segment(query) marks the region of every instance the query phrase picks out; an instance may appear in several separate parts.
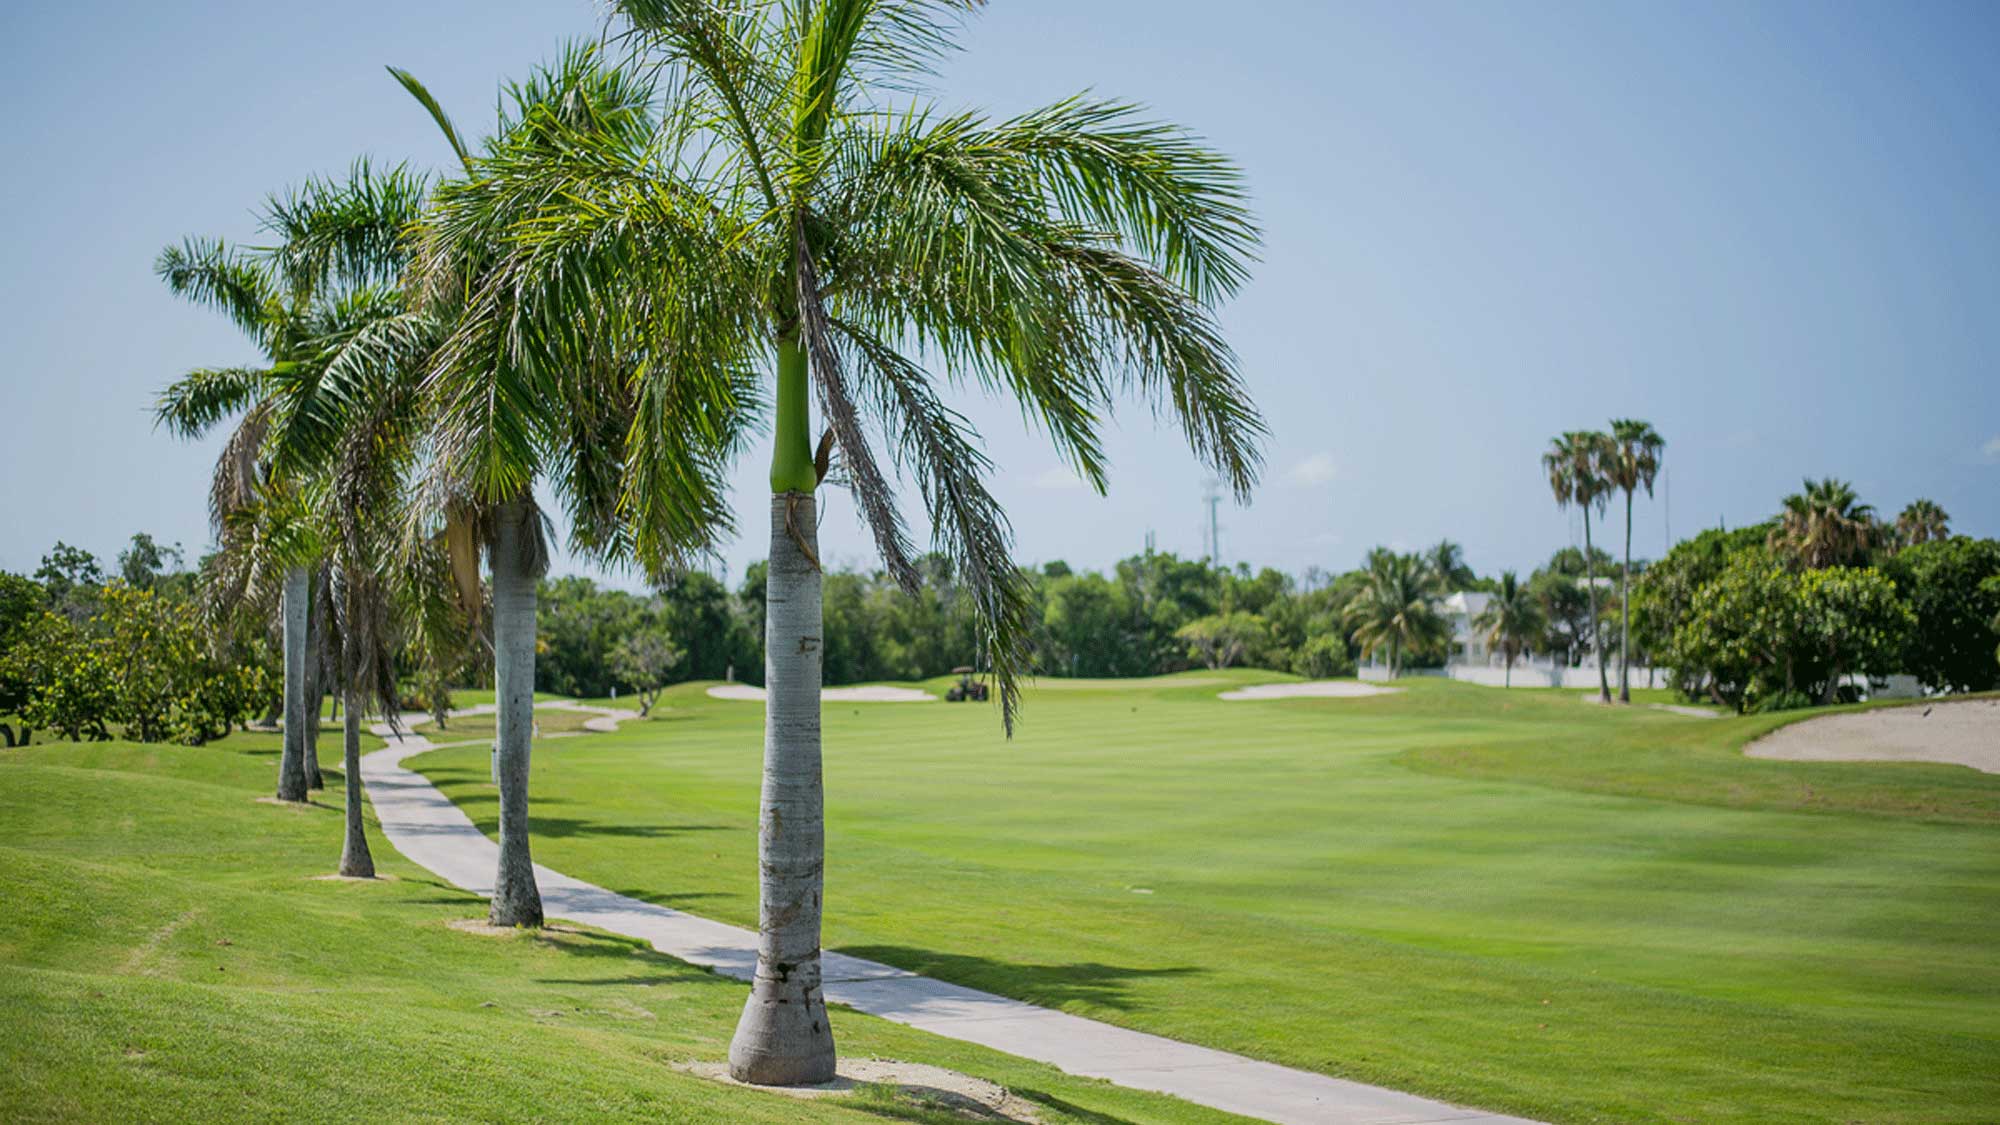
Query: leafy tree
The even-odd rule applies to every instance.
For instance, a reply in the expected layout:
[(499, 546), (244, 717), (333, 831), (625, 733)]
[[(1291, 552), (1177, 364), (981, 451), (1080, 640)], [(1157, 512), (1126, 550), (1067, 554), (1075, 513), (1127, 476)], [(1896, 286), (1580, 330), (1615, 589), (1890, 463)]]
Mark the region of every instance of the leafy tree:
[(630, 634), (621, 640), (610, 653), (611, 670), (633, 689), (639, 699), (641, 717), (649, 714), (667, 680), (668, 674), (684, 655), (683, 651), (674, 645), (665, 629), (654, 627)]
[(1188, 646), (1190, 659), (1199, 659), (1204, 667), (1213, 670), (1231, 667), (1259, 649), (1268, 641), (1269, 632), (1268, 625), (1262, 617), (1241, 610), (1199, 618), (1181, 627), (1175, 636)]
[(1326, 679), (1351, 677), (1357, 672), (1356, 664), (1343, 638), (1337, 634), (1323, 633), (1311, 637), (1298, 647), (1293, 657), (1292, 672), (1311, 679)]
[(1839, 568), (1805, 572), (1800, 578), (1797, 592), (1800, 643), (1811, 657), (1814, 671), (1820, 682), (1819, 701), (1826, 705), (1837, 701), (1842, 679), (1850, 673), (1882, 676), (1894, 671), (1916, 618), (1898, 595), (1894, 582), (1874, 568)]
[(1535, 599), (1546, 627), (1542, 645), (1552, 654), (1561, 652), (1563, 665), (1577, 667), (1587, 649), (1593, 618), (1591, 601), (1584, 584), (1559, 570), (1545, 569), (1533, 574), (1527, 586), (1529, 594)]
[(1536, 640), (1543, 636), (1547, 626), (1540, 603), (1532, 591), (1519, 582), (1513, 570), (1501, 574), (1498, 586), (1473, 624), (1485, 634), (1488, 645), (1501, 651), (1505, 659), (1504, 686), (1511, 687), (1511, 667), (1518, 657), (1531, 649)]
[(23, 743), (32, 729), (51, 730), (73, 741), (109, 739), (108, 723), (117, 705), (104, 655), (83, 628), (63, 612), (45, 611), (24, 622), (9, 650), (0, 659), (0, 678), (15, 686), (22, 701), (18, 711), (24, 728)]
[(128, 586), (139, 589), (152, 589), (157, 581), (166, 574), (180, 569), (185, 557), (178, 543), (168, 548), (160, 546), (149, 533), (139, 532), (132, 537), (130, 545), (118, 558), (120, 576)]
[(1817, 481), (1807, 478), (1802, 492), (1785, 496), (1777, 527), (1771, 532), (1769, 546), (1797, 566), (1809, 569), (1867, 564), (1870, 550), (1881, 541), (1881, 530), (1871, 505), (1861, 504), (1851, 484), (1831, 478)]
[(1439, 591), (1436, 574), (1422, 557), (1378, 550), (1371, 555), (1363, 585), (1342, 614), (1366, 657), (1387, 650), (1392, 678), (1401, 674), (1405, 654), (1424, 644), (1448, 641), (1451, 627), (1435, 606)]
[[(655, 365), (648, 386), (706, 385), (751, 369), (776, 344), (768, 630), (768, 795), (760, 844), (762, 937), (756, 985), (731, 1051), (732, 1074), (761, 1084), (824, 1081), (835, 1060), (817, 985), (823, 832), (817, 717), (822, 654), (816, 492), (835, 454), (893, 579), (910, 591), (920, 582), (886, 475), (868, 440), (870, 416), (924, 494), (938, 550), (952, 559), (1010, 730), (1038, 612), (1027, 577), (1010, 559), (1010, 530), (983, 479), (989, 465), (917, 356), (1016, 397), (1043, 424), (1078, 474), (1102, 491), (1106, 472), (1098, 429), (1116, 393), (1131, 389), (1175, 415), (1193, 448), (1243, 495), (1256, 475), (1261, 427), (1209, 309), (1240, 284), (1256, 237), (1237, 170), (1178, 130), (1144, 121), (1130, 106), (1078, 98), (1000, 122), (874, 93), (920, 85), (966, 4), (844, 0), (748, 7), (704, 0), (624, 0), (614, 6), (676, 97), (652, 144), (626, 147), (568, 138), (560, 157), (496, 177), (561, 212), (517, 231), (536, 278), (613, 295), (592, 319), (633, 328)], [(815, 387), (829, 428), (815, 452), (808, 405)]]
[(1611, 486), (1604, 470), (1612, 455), (1611, 438), (1597, 431), (1571, 431), (1554, 440), (1542, 460), (1559, 509), (1575, 505), (1582, 511), (1586, 570), (1585, 590), (1589, 605), (1590, 642), (1597, 655), (1601, 700), (1608, 703), (1611, 699), (1606, 668), (1606, 652), (1599, 636), (1595, 561), (1597, 556), (1591, 540), (1591, 509), (1603, 513)]
[[(1658, 655), (1670, 650), (1676, 632), (1697, 608), (1701, 589), (1720, 575), (1733, 555), (1747, 549), (1762, 550), (1776, 524), (1764, 523), (1734, 530), (1710, 529), (1675, 544), (1663, 559), (1653, 563), (1639, 576), (1632, 594), (1633, 639), (1646, 651)], [(1675, 668), (1676, 686), (1689, 698), (1698, 695), (1701, 683), (1687, 681), (1688, 669)]]
[(95, 614), (97, 593), (104, 581), (104, 575), (95, 556), (86, 550), (58, 541), (49, 553), (44, 555), (32, 578), (44, 588), (49, 607), (68, 616), (72, 621), (80, 623)]
[(1044, 580), (1045, 604), (1043, 619), (1046, 639), (1042, 649), (1045, 669), (1069, 676), (1100, 677), (1139, 675), (1152, 669), (1138, 661), (1142, 653), (1131, 632), (1135, 612), (1124, 587), (1096, 573), (1072, 574), (1065, 566), (1062, 573)]
[(1677, 631), (1668, 652), (1671, 664), (1703, 685), (1713, 700), (1741, 711), (1774, 686), (1786, 693), (1798, 692), (1796, 605), (1797, 578), (1769, 552), (1757, 548), (1734, 554), (1714, 580), (1702, 586), (1695, 608)]
[(1994, 580), (2000, 577), (2000, 541), (1961, 536), (1917, 543), (1886, 562), (1885, 568), (1909, 602), (1917, 623), (1908, 635), (1901, 668), (1937, 690), (1982, 691), (2000, 687), (2000, 671), (1989, 658), (1999, 640), (1991, 620), (2000, 610), (2000, 598), (1995, 597)]
[(1929, 499), (1917, 499), (1906, 506), (1896, 519), (1895, 535), (1898, 545), (1906, 548), (1950, 537), (1949, 516), (1941, 506)]
[(1610, 442), (1605, 448), (1602, 469), (1606, 481), (1625, 495), (1625, 534), (1623, 567), (1621, 573), (1621, 606), (1619, 702), (1629, 704), (1630, 622), (1632, 565), (1631, 550), (1633, 502), (1636, 491), (1643, 486), (1650, 498), (1665, 442), (1649, 423), (1632, 419), (1618, 419), (1611, 422)]

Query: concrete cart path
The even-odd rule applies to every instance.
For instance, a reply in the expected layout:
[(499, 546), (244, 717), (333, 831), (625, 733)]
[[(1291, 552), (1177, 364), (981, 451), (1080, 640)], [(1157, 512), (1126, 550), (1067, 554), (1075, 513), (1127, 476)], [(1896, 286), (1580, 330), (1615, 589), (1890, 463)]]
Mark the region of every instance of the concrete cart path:
[[(822, 959), (826, 1000), (927, 1031), (1054, 1065), (1067, 1072), (1170, 1095), (1229, 1112), (1289, 1125), (1424, 1125), (1428, 1123), (1523, 1123), (1523, 1119), (1495, 1115), (1166, 1039), (923, 977), (882, 964), (830, 952)], [(426, 738), (377, 725), (373, 731), (390, 745), (363, 757), (361, 773), (385, 835), (404, 855), (461, 888), (490, 896), (499, 850), (454, 804), (420, 775), (402, 765), (407, 757), (435, 748)], [(647, 941), (663, 953), (746, 982), (754, 973), (757, 933), (630, 898), (537, 865), (535, 869), (546, 914)]]

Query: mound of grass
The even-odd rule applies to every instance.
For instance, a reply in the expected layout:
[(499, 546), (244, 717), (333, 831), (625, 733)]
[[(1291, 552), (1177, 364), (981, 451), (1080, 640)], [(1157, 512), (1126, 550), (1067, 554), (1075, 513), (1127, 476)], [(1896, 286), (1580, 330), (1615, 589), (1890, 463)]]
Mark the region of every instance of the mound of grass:
[[(1019, 736), (1005, 742), (987, 705), (827, 705), (828, 946), (1065, 1010), (1297, 1066), (1556, 1121), (1979, 1121), (2000, 1101), (2000, 947), (2000, 779), (1958, 768), (1768, 762), (1743, 758), (1739, 745), (1778, 718), (1711, 719), (1582, 703), (1577, 692), (1498, 690), (1432, 680), (1407, 680), (1400, 695), (1225, 704), (1216, 692), (1270, 675), (1204, 672), (1140, 682), (1053, 682), (1031, 690)], [(708, 699), (699, 684), (674, 688), (654, 722), (535, 759), (537, 860), (627, 894), (752, 926), (762, 707)], [(414, 762), (490, 833), (495, 816), (481, 749), (428, 754)]]
[[(743, 986), (673, 960), (620, 936), (573, 929), (492, 936), (455, 930), (453, 921), (484, 918), (484, 903), (412, 866), (375, 834), (376, 864), (390, 878), (367, 884), (313, 878), (334, 868), (341, 844), (338, 772), (317, 804), (299, 809), (257, 802), (274, 784), (277, 736), (235, 736), (210, 748), (62, 743), (0, 753), (0, 1061), (0, 1119), (23, 1121), (548, 1121), (799, 1122), (802, 1104), (778, 1095), (723, 1086), (674, 1069), (679, 1061), (721, 1059), (743, 999)], [(1037, 1102), (1049, 1122), (1237, 1120), (1164, 1098), (1068, 1077), (1050, 1068), (843, 1011), (834, 1017), (847, 1050), (949, 1066), (1008, 1086)], [(881, 1092), (811, 1103), (813, 1121), (959, 1121), (958, 1116)]]

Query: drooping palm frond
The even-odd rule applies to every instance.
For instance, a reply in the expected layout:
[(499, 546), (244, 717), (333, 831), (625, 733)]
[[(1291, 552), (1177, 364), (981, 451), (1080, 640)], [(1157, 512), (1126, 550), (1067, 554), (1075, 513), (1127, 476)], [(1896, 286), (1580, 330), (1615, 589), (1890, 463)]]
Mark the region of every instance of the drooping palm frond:
[(155, 261), (155, 272), (175, 294), (222, 313), (250, 338), (268, 346), (273, 334), (271, 306), (278, 298), (271, 274), (257, 256), (219, 239), (187, 238), (181, 245), (166, 247)]

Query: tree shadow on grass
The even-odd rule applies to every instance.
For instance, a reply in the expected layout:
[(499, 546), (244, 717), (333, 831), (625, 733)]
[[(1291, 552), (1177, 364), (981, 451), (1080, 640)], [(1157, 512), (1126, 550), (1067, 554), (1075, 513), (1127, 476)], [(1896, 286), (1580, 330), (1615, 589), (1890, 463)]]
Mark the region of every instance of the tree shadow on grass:
[(580, 818), (544, 817), (530, 813), (530, 835), (550, 838), (562, 838), (584, 836), (601, 836), (648, 839), (672, 837), (688, 833), (727, 830), (725, 826), (711, 825), (677, 825), (613, 823)]
[(596, 931), (585, 931), (561, 924), (551, 928), (524, 932), (535, 944), (593, 963), (614, 959), (637, 970), (617, 976), (589, 976), (578, 978), (537, 978), (537, 983), (556, 985), (602, 986), (650, 986), (663, 984), (710, 983), (738, 986), (738, 982), (659, 952), (640, 939)]
[(1021, 964), (983, 957), (892, 945), (842, 946), (837, 952), (879, 962), (964, 986), (981, 989), (1049, 1007), (1059, 1007), (1074, 1001), (1129, 1012), (1143, 1006), (1129, 995), (1130, 982), (1146, 978), (1195, 976), (1206, 971), (1192, 966), (1149, 968), (1121, 967), (1092, 962), (1051, 965)]

